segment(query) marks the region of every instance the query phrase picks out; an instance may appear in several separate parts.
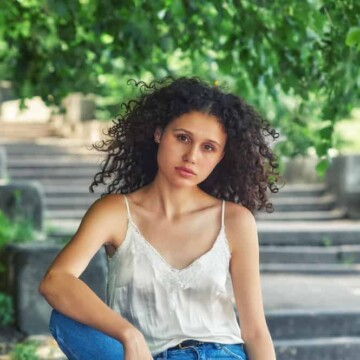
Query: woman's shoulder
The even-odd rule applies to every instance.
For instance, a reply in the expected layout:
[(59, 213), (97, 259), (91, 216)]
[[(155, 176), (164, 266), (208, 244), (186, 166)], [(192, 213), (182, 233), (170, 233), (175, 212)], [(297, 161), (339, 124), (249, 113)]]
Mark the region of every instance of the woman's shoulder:
[(95, 214), (98, 216), (112, 217), (116, 216), (117, 217), (123, 215), (126, 211), (125, 199), (123, 194), (107, 194), (96, 200), (92, 205), (88, 211)]
[(125, 234), (127, 225), (127, 212), (125, 202), (124, 195), (120, 194), (108, 194), (103, 196), (94, 202), (87, 212), (82, 221), (80, 228), (81, 232), (88, 230), (92, 232), (100, 232), (104, 238), (108, 239), (104, 244), (115, 244), (117, 245), (121, 243)]
[(227, 200), (223, 200), (225, 201), (225, 206), (228, 211), (229, 215), (234, 216), (253, 216), (252, 212), (246, 207), (244, 205)]
[(247, 226), (255, 226), (255, 220), (254, 216), (250, 210), (241, 204), (235, 203), (231, 201), (225, 201), (225, 225), (228, 227), (235, 228)]

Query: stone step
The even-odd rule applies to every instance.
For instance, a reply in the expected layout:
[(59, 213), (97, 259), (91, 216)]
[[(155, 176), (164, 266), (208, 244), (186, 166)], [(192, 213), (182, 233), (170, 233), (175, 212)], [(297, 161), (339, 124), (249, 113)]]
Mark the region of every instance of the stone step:
[[(42, 178), (41, 180), (41, 184), (45, 187), (49, 186), (63, 188), (67, 186), (71, 192), (72, 187), (81, 187), (84, 189), (88, 189), (90, 184), (91, 184), (93, 176), (89, 177), (91, 178), (65, 178), (67, 177), (61, 178)], [(99, 185), (98, 189), (102, 188), (103, 187)]]
[(88, 192), (87, 196), (80, 197), (76, 195), (72, 197), (52, 197), (46, 196), (46, 207), (48, 211), (59, 210), (70, 210), (74, 209), (79, 210), (84, 210), (88, 209), (93, 202), (99, 197), (97, 196), (91, 196)]
[(271, 193), (270, 196), (271, 201), (275, 201), (283, 197), (300, 197), (317, 196), (321, 196), (325, 193), (326, 189), (325, 185), (322, 183), (317, 184), (286, 184), (280, 188), (278, 193)]
[(88, 155), (84, 154), (65, 154), (57, 154), (55, 158), (53, 153), (49, 155), (35, 154), (37, 155), (31, 154), (15, 155), (11, 155), (8, 160), (8, 166), (16, 168), (24, 166), (27, 167), (29, 166), (30, 159), (34, 165), (39, 166), (49, 167), (54, 166), (65, 164), (97, 164), (103, 160), (100, 154), (96, 154), (99, 156), (94, 156), (95, 154)]
[(9, 173), (11, 179), (24, 179), (41, 180), (47, 178), (67, 179), (70, 181), (75, 178), (81, 178), (91, 180), (96, 173), (96, 172), (100, 171), (100, 167), (97, 168), (96, 166), (91, 167), (87, 166), (82, 169), (81, 166), (75, 167), (68, 166), (64, 166), (60, 168), (52, 168), (51, 170), (44, 168), (31, 168), (23, 169), (25, 168), (14, 169), (10, 169)]
[(87, 209), (64, 209), (50, 210), (46, 209), (45, 214), (45, 219), (50, 221), (53, 219), (58, 221), (63, 220), (76, 220), (80, 221), (84, 215)]
[(260, 259), (262, 264), (272, 264), (276, 263), (287, 264), (285, 263), (294, 264), (311, 264), (320, 263), (324, 264), (349, 263), (360, 263), (360, 245), (355, 245), (331, 246), (327, 247), (321, 246), (260, 246)]
[(275, 341), (274, 343), (277, 356), (277, 360), (358, 360), (360, 351), (360, 337), (353, 337), (341, 336), (343, 337), (331, 338), (301, 339), (293, 340), (287, 340)]
[[(20, 170), (33, 170), (36, 175), (37, 170), (41, 173), (45, 171), (51, 172), (51, 171), (59, 169), (64, 169), (64, 171), (76, 169), (78, 168), (91, 170), (99, 168), (99, 164), (95, 162), (89, 162), (81, 161), (77, 162), (71, 161), (60, 161), (59, 162), (57, 158), (55, 161), (44, 164), (34, 161), (31, 163), (27, 162), (15, 164), (9, 164), (8, 167), (10, 173), (15, 173)], [(71, 178), (71, 174), (69, 174), (69, 178)], [(84, 178), (86, 175), (84, 173)]]
[(330, 222), (302, 221), (291, 221), (287, 223), (273, 222), (258, 222), (258, 228), (260, 243), (262, 245), (295, 246), (324, 246), (326, 247), (340, 245), (359, 245), (360, 241), (360, 221), (340, 220)]
[(330, 194), (326, 194), (326, 195), (314, 197), (312, 196), (296, 196), (298, 197), (292, 196), (279, 198), (274, 200), (273, 204), (275, 213), (278, 212), (282, 212), (295, 211), (299, 212), (306, 211), (317, 211), (332, 210), (335, 206), (335, 197)]
[(83, 184), (79, 183), (71, 184), (71, 186), (63, 184), (53, 184), (53, 182), (47, 183), (43, 183), (44, 192), (46, 193), (47, 198), (66, 197), (99, 197), (100, 191), (96, 192), (96, 195), (89, 192), (89, 184), (90, 182), (88, 178), (87, 182)]
[(48, 129), (38, 130), (34, 131), (30, 130), (25, 130), (25, 129), (22, 131), (2, 130), (0, 130), (0, 138), (9, 139), (34, 139), (38, 138), (56, 136), (56, 132), (52, 130)]
[(1, 122), (0, 125), (0, 138), (14, 141), (15, 140), (30, 140), (42, 138), (47, 137), (57, 137), (57, 132), (51, 125), (47, 124), (25, 124), (27, 123), (20, 124)]
[(294, 310), (278, 310), (266, 312), (266, 318), (269, 329), (272, 336), (273, 340), (288, 340), (303, 339), (324, 338), (347, 336), (360, 336), (360, 310), (350, 310), (344, 309), (330, 310), (308, 309), (305, 310), (298, 309)]
[(360, 275), (360, 264), (325, 264), (321, 263), (315, 264), (304, 264), (300, 263), (296, 264), (283, 263), (285, 264), (277, 263), (273, 263), (271, 264), (261, 264), (260, 269), (262, 273), (283, 274), (313, 274), (315, 275), (320, 274), (324, 274), (328, 275), (332, 274), (347, 275)]
[(15, 129), (32, 128), (46, 128), (51, 126), (51, 124), (47, 122), (41, 121), (31, 121), (27, 120), (23, 121), (6, 121), (1, 120), (0, 124), (2, 129), (3, 128), (11, 128)]
[(323, 311), (336, 312), (351, 311), (360, 312), (360, 288), (359, 275), (344, 274), (325, 275), (327, 274), (285, 274), (263, 273), (261, 278), (264, 303), (266, 313), (274, 311)]
[[(275, 221), (279, 222), (286, 221), (299, 221), (303, 220), (310, 221), (331, 221), (341, 219), (345, 217), (346, 213), (344, 209), (340, 208), (336, 208), (331, 210), (313, 211), (291, 211), (287, 210), (281, 211), (276, 211), (273, 213), (259, 213), (255, 216), (257, 220), (264, 221)], [(296, 207), (296, 205), (293, 206)]]
[(45, 139), (38, 140), (46, 142), (43, 144), (38, 144), (23, 142), (15, 143), (7, 142), (1, 138), (0, 145), (5, 147), (8, 155), (11, 159), (12, 156), (28, 156), (35, 155), (39, 156), (62, 155), (76, 156), (78, 154), (85, 155), (83, 156), (101, 155), (102, 153), (95, 150), (90, 150), (91, 144), (82, 142), (64, 139), (59, 139), (58, 138), (56, 142)]

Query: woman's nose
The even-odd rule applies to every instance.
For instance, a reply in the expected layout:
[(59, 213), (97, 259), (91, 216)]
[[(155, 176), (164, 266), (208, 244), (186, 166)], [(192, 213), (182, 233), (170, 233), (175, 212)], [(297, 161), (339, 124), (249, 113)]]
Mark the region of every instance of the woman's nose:
[(196, 153), (197, 150), (196, 150), (195, 146), (191, 146), (188, 150), (184, 155), (183, 159), (188, 162), (194, 164), (196, 161), (197, 154)]

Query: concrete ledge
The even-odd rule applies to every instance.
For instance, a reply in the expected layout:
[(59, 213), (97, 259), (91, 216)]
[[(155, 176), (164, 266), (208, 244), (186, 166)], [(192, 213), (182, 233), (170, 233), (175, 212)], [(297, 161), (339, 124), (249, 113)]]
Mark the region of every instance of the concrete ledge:
[(264, 222), (258, 224), (260, 244), (263, 245), (280, 245), (293, 246), (297, 245), (304, 246), (326, 246), (324, 247), (339, 245), (359, 245), (360, 231), (360, 223), (338, 223), (336, 222), (320, 224), (307, 224), (303, 221), (296, 224), (286, 224), (282, 223), (276, 224), (267, 224)]
[(355, 360), (359, 359), (360, 347), (360, 337), (342, 337), (338, 338), (328, 338), (300, 340), (284, 341), (278, 341), (274, 342), (276, 352), (277, 356), (277, 360), (351, 360)]
[(278, 263), (285, 264), (312, 264), (317, 263), (330, 264), (339, 263), (339, 257), (340, 247), (331, 247), (331, 248), (312, 246), (260, 246), (260, 262), (263, 264), (274, 264)]
[[(51, 308), (46, 301), (38, 292), (39, 284), (49, 266), (63, 246), (58, 244), (39, 242), (34, 242), (25, 244), (14, 244), (7, 246), (5, 250), (7, 261), (7, 291), (13, 296), (14, 300), (15, 313), (17, 313), (16, 324), (19, 329), (26, 334), (37, 334), (48, 333), (48, 324)], [(87, 268), (80, 278), (103, 300), (105, 300), (107, 269), (105, 253), (104, 249), (101, 249), (92, 260)]]
[(321, 211), (289, 211), (289, 208), (286, 213), (283, 207), (279, 212), (279, 210), (275, 203), (274, 206), (275, 211), (272, 213), (264, 213), (264, 212), (255, 214), (256, 219), (262, 221), (277, 221), (281, 222), (294, 221), (330, 221), (342, 219), (347, 213), (341, 208), (335, 208), (331, 210)]
[(343, 274), (330, 275), (318, 274), (314, 275), (310, 274), (288, 273), (284, 274), (268, 273), (263, 273), (261, 279), (263, 296), (266, 313), (273, 311), (293, 311), (297, 310), (322, 312), (326, 311), (333, 312), (335, 311), (343, 313), (345, 308), (348, 311), (360, 312), (359, 292), (359, 275)]
[(270, 246), (260, 246), (260, 257), (261, 263), (266, 264), (280, 263), (281, 264), (313, 264), (317, 263), (328, 264), (350, 264), (360, 263), (360, 245), (326, 246)]
[(307, 310), (286, 310), (270, 311), (266, 312), (266, 318), (272, 338), (276, 340), (315, 339), (313, 338), (352, 336), (360, 336), (360, 309), (357, 311), (353, 310), (323, 310), (309, 309)]
[(356, 265), (348, 264), (290, 264), (286, 263), (284, 264), (261, 264), (260, 269), (262, 273), (285, 274), (311, 274), (318, 275), (316, 274), (325, 275), (337, 274), (342, 275), (360, 275), (360, 264), (354, 264)]

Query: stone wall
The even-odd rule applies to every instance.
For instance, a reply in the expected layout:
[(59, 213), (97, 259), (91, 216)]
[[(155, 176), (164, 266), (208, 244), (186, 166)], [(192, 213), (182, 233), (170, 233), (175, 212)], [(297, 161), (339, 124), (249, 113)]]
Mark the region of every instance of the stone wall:
[[(40, 334), (48, 332), (48, 324), (52, 308), (40, 294), (38, 290), (40, 282), (50, 265), (64, 245), (48, 242), (32, 242), (23, 244), (12, 244), (7, 246), (2, 252), (2, 258), (5, 259), (7, 272), (7, 291), (13, 298), (16, 317), (16, 325), (24, 334)], [(89, 265), (80, 278), (105, 302), (107, 269), (105, 252), (102, 248), (92, 260)]]
[(345, 208), (348, 216), (355, 219), (360, 219), (360, 154), (356, 154), (352, 155), (345, 155), (336, 157), (332, 159), (332, 162), (328, 170), (326, 178), (326, 183), (329, 190), (335, 193), (339, 204)]

